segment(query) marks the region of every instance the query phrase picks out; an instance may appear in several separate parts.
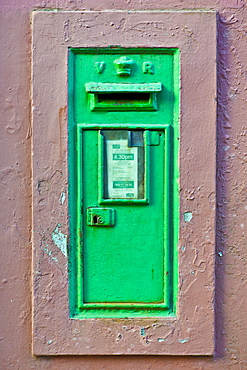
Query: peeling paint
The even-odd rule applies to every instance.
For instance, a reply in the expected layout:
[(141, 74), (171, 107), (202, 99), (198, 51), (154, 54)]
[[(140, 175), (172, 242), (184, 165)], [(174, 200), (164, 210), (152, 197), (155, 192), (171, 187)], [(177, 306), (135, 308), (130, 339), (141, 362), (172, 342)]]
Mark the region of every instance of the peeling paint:
[(62, 191), (59, 201), (61, 206), (62, 205), (63, 205), (66, 199), (66, 192), (64, 191)]
[(64, 23), (64, 41), (66, 42), (70, 41), (71, 37), (70, 39), (70, 21), (68, 20), (67, 19)]
[(61, 226), (61, 224), (57, 224), (56, 228), (53, 230), (52, 235), (52, 239), (55, 244), (61, 251), (66, 257), (67, 255), (67, 235), (63, 234), (59, 229)]
[(43, 249), (46, 254), (53, 260), (56, 262), (58, 262), (58, 259), (52, 255), (52, 251), (50, 251), (47, 247)]
[(185, 338), (187, 339), (179, 340), (180, 343), (185, 343), (190, 340), (188, 339), (190, 338)]
[(145, 336), (145, 329), (143, 326), (140, 331), (140, 335), (143, 336)]
[(158, 338), (158, 342), (164, 342), (166, 340), (163, 338)]
[(185, 212), (183, 216), (184, 216), (184, 221), (186, 222), (190, 222), (191, 221), (193, 217), (192, 212)]

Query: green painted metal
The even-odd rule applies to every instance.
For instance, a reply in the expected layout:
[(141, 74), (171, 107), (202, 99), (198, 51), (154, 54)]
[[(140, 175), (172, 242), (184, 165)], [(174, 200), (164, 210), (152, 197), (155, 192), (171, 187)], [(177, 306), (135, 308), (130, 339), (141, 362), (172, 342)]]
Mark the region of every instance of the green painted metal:
[(105, 93), (120, 92), (160, 92), (162, 89), (162, 84), (160, 83), (143, 83), (139, 84), (131, 83), (98, 83), (94, 83), (90, 82), (85, 84), (85, 88), (87, 92), (92, 93), (107, 92)]
[[(79, 318), (104, 317), (140, 317), (176, 315), (177, 279), (177, 252), (179, 209), (178, 184), (179, 93), (179, 51), (175, 49), (163, 49), (86, 48), (84, 49), (70, 49), (69, 58), (69, 202), (70, 224), (70, 304), (71, 316)], [(115, 109), (113, 104), (121, 102), (122, 109)], [(147, 110), (146, 105), (151, 102), (154, 110)], [(101, 104), (105, 105), (103, 109), (98, 109)]]

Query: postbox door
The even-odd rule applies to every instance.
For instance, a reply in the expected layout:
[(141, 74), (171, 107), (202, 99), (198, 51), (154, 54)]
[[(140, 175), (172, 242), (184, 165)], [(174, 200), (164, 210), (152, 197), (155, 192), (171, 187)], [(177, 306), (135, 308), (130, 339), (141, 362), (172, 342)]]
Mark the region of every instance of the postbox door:
[(79, 133), (80, 148), (78, 152), (80, 172), (78, 185), (82, 203), (81, 248), (81, 261), (79, 281), (79, 299), (81, 307), (86, 304), (148, 304), (157, 303), (164, 304), (166, 287), (165, 272), (165, 199), (164, 195), (165, 185), (165, 131), (139, 130), (113, 130), (83, 129)]

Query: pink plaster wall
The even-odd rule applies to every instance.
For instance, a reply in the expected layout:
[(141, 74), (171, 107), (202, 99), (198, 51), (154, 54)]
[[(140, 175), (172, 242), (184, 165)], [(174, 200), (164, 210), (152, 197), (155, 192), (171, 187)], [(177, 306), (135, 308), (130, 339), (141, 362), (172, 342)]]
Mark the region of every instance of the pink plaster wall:
[[(1, 2), (0, 36), (1, 100), (1, 146), (1, 197), (3, 204), (0, 216), (1, 234), (0, 259), (1, 263), (0, 278), (1, 296), (0, 315), (1, 319), (0, 338), (1, 347), (0, 364), (1, 369), (129, 369), (247, 369), (247, 310), (246, 267), (247, 253), (245, 232), (246, 228), (247, 193), (246, 177), (247, 167), (247, 130), (246, 115), (247, 93), (247, 52), (246, 43), (247, 21), (247, 6), (245, 0), (222, 0), (218, 1), (194, 0), (175, 1), (125, 0), (112, 1), (80, 0), (59, 0), (55, 1), (43, 0), (6, 0)], [(31, 136), (30, 105), (31, 43), (30, 12), (36, 8), (57, 8), (68, 10), (129, 9), (188, 9), (201, 8), (214, 9), (219, 12), (218, 23), (218, 119), (217, 197), (218, 199), (217, 216), (216, 285), (216, 352), (214, 358), (200, 357), (128, 356), (84, 356), (32, 358), (31, 353), (31, 188)]]

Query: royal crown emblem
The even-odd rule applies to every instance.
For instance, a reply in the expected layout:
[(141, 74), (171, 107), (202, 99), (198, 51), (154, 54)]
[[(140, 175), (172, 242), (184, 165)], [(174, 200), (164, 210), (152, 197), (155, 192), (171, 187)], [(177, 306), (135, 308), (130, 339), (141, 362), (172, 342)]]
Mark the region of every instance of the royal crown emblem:
[(130, 76), (132, 72), (134, 64), (134, 61), (129, 58), (125, 56), (122, 56), (114, 61), (114, 64), (116, 68), (117, 75), (121, 77), (128, 76)]

